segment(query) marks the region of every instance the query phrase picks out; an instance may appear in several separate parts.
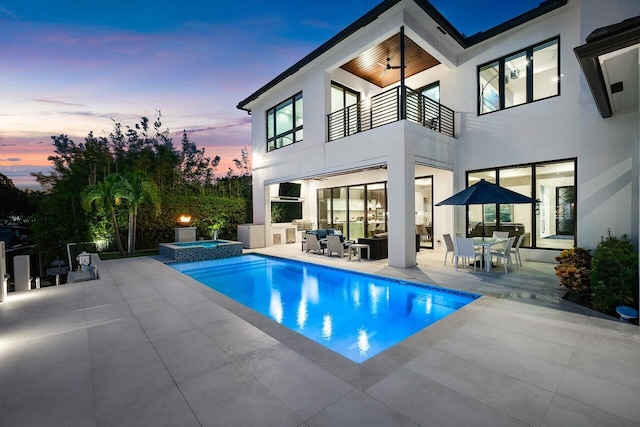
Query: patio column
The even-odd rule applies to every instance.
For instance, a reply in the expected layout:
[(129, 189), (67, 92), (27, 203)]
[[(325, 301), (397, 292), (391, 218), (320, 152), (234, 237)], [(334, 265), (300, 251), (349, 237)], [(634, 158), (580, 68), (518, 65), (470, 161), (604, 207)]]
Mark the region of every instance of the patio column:
[(414, 153), (407, 153), (406, 148), (390, 155), (387, 166), (388, 182), (388, 207), (389, 211), (388, 226), (389, 231), (388, 236), (389, 254), (388, 262), (390, 266), (403, 268), (416, 266), (415, 239), (415, 203), (414, 196), (415, 188), (414, 165)]

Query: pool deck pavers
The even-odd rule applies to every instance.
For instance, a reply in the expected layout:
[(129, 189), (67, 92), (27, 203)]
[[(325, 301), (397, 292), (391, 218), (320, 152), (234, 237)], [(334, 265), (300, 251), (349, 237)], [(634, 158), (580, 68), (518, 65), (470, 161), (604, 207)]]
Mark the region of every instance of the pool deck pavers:
[(563, 301), (551, 265), (526, 261), (524, 268), (506, 275), (500, 270), (487, 273), (441, 265), (445, 254), (423, 251), (418, 256), (418, 267), (408, 269), (388, 268), (386, 261), (354, 262), (299, 252), (299, 245), (284, 245), (257, 251), (266, 253), (481, 293), (483, 297), (359, 366), (176, 272), (153, 257), (98, 262), (101, 279), (11, 294), (0, 306), (0, 426), (368, 426), (640, 426), (640, 332), (638, 326), (626, 324)]

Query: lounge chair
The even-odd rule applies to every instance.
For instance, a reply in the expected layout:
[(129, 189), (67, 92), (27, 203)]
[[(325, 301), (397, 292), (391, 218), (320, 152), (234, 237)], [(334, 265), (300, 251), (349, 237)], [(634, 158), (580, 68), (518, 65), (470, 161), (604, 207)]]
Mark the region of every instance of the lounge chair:
[(334, 253), (338, 254), (340, 258), (344, 257), (345, 251), (344, 245), (342, 241), (341, 236), (337, 235), (327, 235), (327, 256), (331, 256)]
[(316, 252), (317, 254), (324, 253), (325, 248), (327, 243), (323, 241), (321, 242), (315, 234), (307, 233), (306, 238), (306, 243), (305, 248), (307, 253), (311, 250)]

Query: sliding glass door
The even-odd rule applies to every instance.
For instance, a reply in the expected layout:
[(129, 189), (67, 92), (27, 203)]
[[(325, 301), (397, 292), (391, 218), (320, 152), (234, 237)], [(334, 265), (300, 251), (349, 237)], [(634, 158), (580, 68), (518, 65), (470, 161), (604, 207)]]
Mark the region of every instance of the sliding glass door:
[(433, 248), (433, 176), (416, 178), (415, 183), (415, 218), (416, 232), (419, 236), (421, 248)]

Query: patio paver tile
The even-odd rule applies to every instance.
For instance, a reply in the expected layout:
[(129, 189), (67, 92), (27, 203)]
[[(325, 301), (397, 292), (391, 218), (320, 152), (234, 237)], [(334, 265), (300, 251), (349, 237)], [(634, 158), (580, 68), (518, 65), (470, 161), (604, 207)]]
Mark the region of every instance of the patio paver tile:
[(552, 401), (551, 405), (546, 415), (541, 427), (564, 427), (569, 426), (592, 427), (628, 427), (637, 426), (638, 424), (568, 398), (557, 394)]
[(530, 425), (539, 425), (543, 419), (553, 397), (553, 393), (509, 376), (500, 371), (486, 368), (451, 355), (434, 350), (427, 350), (423, 355), (408, 363), (406, 368), (451, 389), (463, 394), (524, 422)]
[(307, 419), (349, 393), (354, 387), (338, 378), (302, 356), (281, 344), (270, 347), (254, 353), (240, 362), (244, 369), (256, 378), (275, 395), (303, 419)]
[(180, 383), (208, 372), (212, 371), (233, 361), (221, 348), (211, 341), (211, 339), (201, 331), (196, 329), (189, 331), (160, 340), (154, 342), (154, 346), (167, 368), (176, 383)]
[(567, 397), (590, 406), (626, 419), (635, 423), (640, 424), (640, 406), (638, 398), (640, 394), (639, 390), (612, 381), (600, 378), (581, 372), (572, 369), (568, 369), (563, 378), (558, 388), (557, 394)]
[(399, 412), (420, 425), (431, 426), (491, 426), (495, 427), (506, 426), (526, 426), (527, 424), (486, 405), (470, 397), (458, 392), (405, 368), (401, 368), (388, 376), (365, 392), (382, 403)]
[(406, 417), (379, 402), (370, 396), (359, 390), (355, 389), (344, 397), (308, 420), (307, 423), (310, 427), (338, 427), (342, 426), (347, 427), (357, 426), (378, 427), (385, 427), (389, 426), (400, 427), (406, 427), (417, 426), (417, 424)]
[(289, 408), (278, 399), (262, 384), (236, 364), (230, 364), (208, 373), (197, 377), (180, 384), (180, 388), (202, 426), (224, 426), (237, 425), (273, 427), (299, 426), (303, 421)]

